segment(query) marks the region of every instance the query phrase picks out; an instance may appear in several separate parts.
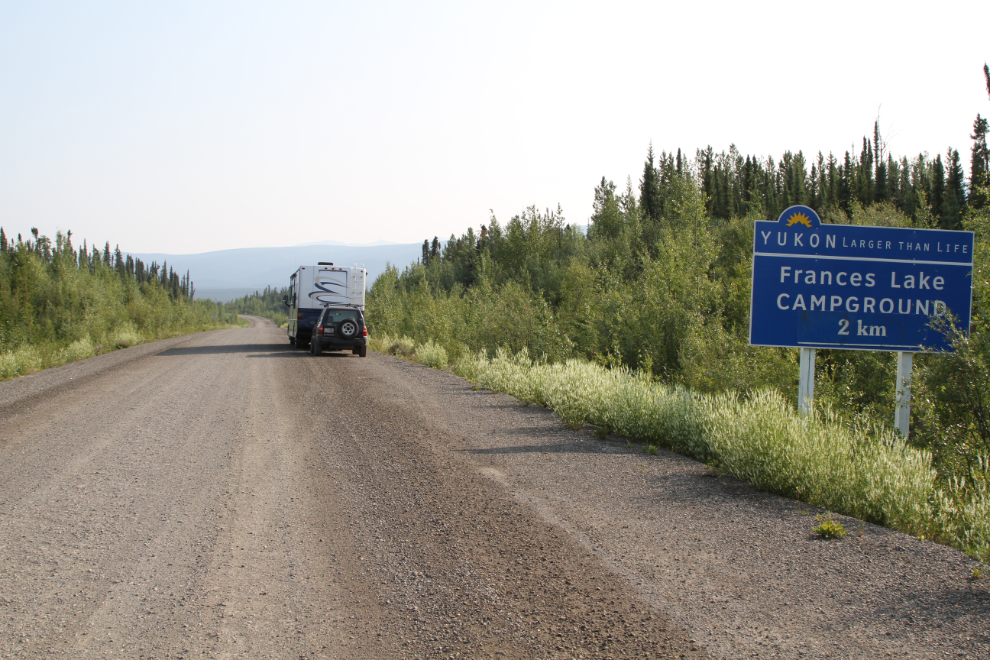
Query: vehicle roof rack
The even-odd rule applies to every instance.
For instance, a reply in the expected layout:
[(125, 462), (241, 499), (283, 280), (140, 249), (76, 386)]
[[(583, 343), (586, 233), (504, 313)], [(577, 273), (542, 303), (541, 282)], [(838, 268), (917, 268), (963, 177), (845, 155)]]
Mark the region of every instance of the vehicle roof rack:
[(318, 265), (325, 265), (332, 266), (335, 265), (331, 262), (318, 262)]

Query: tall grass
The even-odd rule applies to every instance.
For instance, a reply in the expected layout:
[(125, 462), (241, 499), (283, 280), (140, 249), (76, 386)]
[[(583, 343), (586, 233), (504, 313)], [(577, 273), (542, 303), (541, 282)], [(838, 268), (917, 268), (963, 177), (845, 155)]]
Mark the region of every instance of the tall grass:
[(764, 389), (744, 398), (734, 393), (708, 395), (653, 382), (649, 377), (621, 368), (609, 369), (577, 359), (555, 364), (534, 364), (524, 350), (514, 355), (499, 350), (493, 359), (483, 353), (463, 355), (453, 366), (455, 372), (490, 389), (508, 393), (523, 401), (551, 407), (569, 427), (578, 428), (587, 422), (634, 440), (664, 446), (686, 455), (717, 464), (722, 470), (759, 488), (916, 535), (928, 536), (959, 548), (982, 561), (990, 561), (990, 492), (986, 480), (990, 460), (983, 458), (980, 463), (983, 480), (976, 484), (958, 480), (940, 486), (928, 451), (913, 447), (885, 428), (853, 428), (826, 409), (809, 418), (800, 417), (780, 394)]
[(435, 369), (443, 369), (448, 366), (449, 360), (446, 349), (432, 341), (428, 341), (417, 344), (413, 339), (403, 336), (381, 333), (370, 338), (369, 345), (373, 350), (410, 359)]

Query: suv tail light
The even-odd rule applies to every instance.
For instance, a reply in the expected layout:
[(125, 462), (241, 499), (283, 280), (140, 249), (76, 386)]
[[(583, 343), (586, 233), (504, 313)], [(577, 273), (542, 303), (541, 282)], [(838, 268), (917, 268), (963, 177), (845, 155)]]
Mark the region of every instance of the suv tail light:
[(303, 316), (301, 311), (298, 311), (297, 314), (297, 320), (302, 320), (302, 316)]
[(321, 325), (317, 327), (317, 334), (323, 334), (324, 330), (324, 327)]
[(362, 330), (363, 336), (367, 336), (368, 334), (366, 326), (362, 326)]

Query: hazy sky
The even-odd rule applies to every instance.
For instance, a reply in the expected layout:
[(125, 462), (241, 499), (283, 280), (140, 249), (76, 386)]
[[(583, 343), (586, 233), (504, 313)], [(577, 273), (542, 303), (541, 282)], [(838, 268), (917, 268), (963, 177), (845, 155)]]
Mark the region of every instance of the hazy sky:
[(0, 1), (0, 223), (10, 235), (37, 227), (47, 235), (72, 228), (77, 241), (118, 243), (123, 251), (180, 253), (332, 240), (418, 242), (436, 235), (443, 239), (489, 221), (491, 208), (502, 223), (527, 206), (561, 207), (570, 222), (585, 223), (590, 215), (594, 187), (603, 175), (622, 187), (630, 174), (636, 186), (650, 140), (656, 151), (711, 147), (779, 158), (783, 151), (856, 151), (877, 117), (894, 155), (941, 154), (951, 145), (960, 151), (968, 172), (970, 135), (976, 114), (990, 115), (982, 68), (990, 58), (990, 2), (573, 2), (210, 2)]

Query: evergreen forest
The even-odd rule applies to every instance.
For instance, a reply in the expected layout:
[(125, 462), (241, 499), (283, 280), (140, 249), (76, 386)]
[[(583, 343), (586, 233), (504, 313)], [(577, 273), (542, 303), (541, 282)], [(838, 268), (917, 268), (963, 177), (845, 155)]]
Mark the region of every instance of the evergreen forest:
[(237, 315), (222, 304), (196, 299), (190, 273), (178, 274), (166, 264), (147, 264), (105, 244), (103, 250), (87, 247), (86, 242), (77, 250), (72, 243), (72, 232), (58, 233), (53, 241), (33, 228), (28, 238), (8, 238), (4, 229), (0, 227), (0, 379), (13, 377), (139, 343), (192, 332), (238, 324)]

